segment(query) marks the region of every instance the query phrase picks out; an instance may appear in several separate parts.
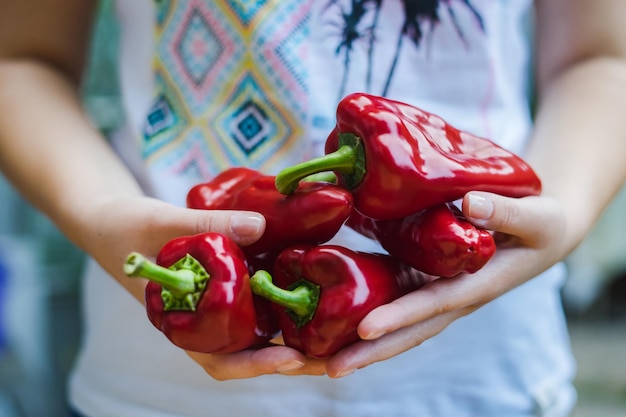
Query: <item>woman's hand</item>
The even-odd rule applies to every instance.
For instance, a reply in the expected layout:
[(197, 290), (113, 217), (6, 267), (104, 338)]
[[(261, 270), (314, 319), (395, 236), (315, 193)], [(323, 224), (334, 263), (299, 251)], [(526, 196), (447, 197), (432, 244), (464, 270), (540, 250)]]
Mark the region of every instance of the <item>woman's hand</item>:
[(96, 260), (105, 270), (119, 281), (125, 288), (132, 288), (133, 295), (143, 303), (143, 289), (145, 281), (127, 278), (123, 271), (123, 264), (128, 254), (134, 250), (154, 259), (164, 244), (173, 238), (205, 232), (220, 232), (230, 237), (238, 244), (244, 246), (256, 241), (264, 232), (265, 220), (262, 215), (253, 212), (192, 210), (176, 206), (151, 198), (127, 194), (119, 196), (91, 196), (80, 210), (75, 213), (79, 220), (80, 229), (78, 233), (80, 246)]
[(463, 200), (463, 214), (476, 225), (494, 231), (498, 247), (495, 255), (488, 264), (475, 274), (464, 274), (451, 278), (441, 278), (389, 304), (379, 307), (368, 314), (360, 323), (358, 331), (363, 340), (337, 353), (327, 364), (327, 374), (332, 377), (344, 376), (355, 370), (392, 357), (419, 345), (439, 333), (455, 320), (472, 312), (510, 290), (522, 284), (557, 262), (565, 255), (563, 241), (565, 222), (563, 212), (555, 200), (547, 197), (529, 197), (518, 199), (509, 198), (487, 193), (471, 192)]
[(294, 349), (281, 345), (275, 345), (259, 349), (251, 349), (233, 353), (216, 355), (193, 352), (187, 352), (192, 359), (203, 367), (210, 376), (217, 380), (225, 380), (256, 377), (268, 374), (301, 375), (322, 375), (326, 373), (324, 361), (307, 358), (301, 353)]
[[(265, 221), (261, 215), (253, 212), (193, 210), (177, 207), (149, 197), (124, 197), (94, 198), (81, 209), (81, 240), (86, 251), (109, 273), (133, 294), (140, 302), (144, 302), (145, 279), (127, 278), (123, 271), (123, 264), (130, 251), (137, 251), (155, 259), (163, 244), (176, 237), (210, 231), (223, 233), (242, 245), (247, 245), (257, 240), (264, 231)], [(194, 352), (186, 352), (197, 363), (214, 379), (221, 380), (248, 378), (275, 373), (322, 374), (326, 371), (320, 361), (307, 361), (303, 354), (291, 348), (277, 344), (254, 350), (247, 350), (230, 354), (205, 354)]]

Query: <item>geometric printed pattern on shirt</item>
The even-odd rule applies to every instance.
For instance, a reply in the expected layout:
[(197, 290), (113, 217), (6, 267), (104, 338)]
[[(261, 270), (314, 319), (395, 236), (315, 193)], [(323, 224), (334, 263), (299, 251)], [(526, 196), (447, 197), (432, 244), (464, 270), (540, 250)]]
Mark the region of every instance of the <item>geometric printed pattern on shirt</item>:
[(306, 47), (311, 11), (310, 1), (302, 0), (216, 0), (156, 1), (154, 70), (156, 90), (153, 104), (146, 117), (143, 133), (143, 156), (148, 164), (176, 175), (190, 176), (192, 181), (206, 179), (231, 166), (246, 166), (263, 170), (280, 160), (283, 152), (288, 152), (303, 135), (307, 120), (307, 84)]

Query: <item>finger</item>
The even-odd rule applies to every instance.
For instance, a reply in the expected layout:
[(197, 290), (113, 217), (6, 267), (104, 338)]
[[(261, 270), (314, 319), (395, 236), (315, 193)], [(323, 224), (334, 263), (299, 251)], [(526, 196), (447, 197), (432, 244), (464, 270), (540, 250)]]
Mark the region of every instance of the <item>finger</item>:
[(465, 309), (468, 313), (475, 308), (477, 295), (483, 296), (477, 283), (468, 282), (471, 276), (465, 274), (452, 278), (441, 278), (421, 288), (373, 310), (359, 323), (357, 330), (361, 338), (365, 340), (371, 340), (379, 338), (384, 335), (426, 320), (441, 314), (461, 309)]
[(532, 196), (521, 198), (511, 198), (484, 192), (470, 192), (464, 197), (462, 207), (464, 214), (469, 221), (479, 227), (518, 237), (523, 244), (535, 247), (541, 246), (552, 240), (554, 236), (564, 231), (564, 225), (558, 204), (550, 198), (538, 196)]
[(222, 233), (230, 237), (237, 243), (244, 246), (251, 244), (258, 240), (265, 230), (265, 217), (258, 213), (249, 211), (219, 211), (189, 210), (195, 214), (199, 214), (196, 225), (198, 233), (209, 231)]
[(308, 358), (305, 364), (301, 367), (293, 370), (281, 371), (281, 374), (294, 376), (301, 375), (306, 375), (319, 376), (326, 375), (326, 360)]
[(458, 311), (440, 315), (412, 326), (403, 328), (378, 339), (367, 341), (360, 341), (342, 350), (329, 359), (326, 370), (329, 377), (336, 378), (347, 376), (358, 370), (377, 362), (384, 361), (419, 345), (428, 339), (436, 335), (446, 328), (449, 324), (461, 315)]
[[(460, 315), (468, 314), (523, 282), (531, 274), (536, 274), (536, 252), (525, 248), (499, 250), (499, 254), (487, 263), (477, 274), (463, 274), (450, 278), (440, 278), (418, 289), (387, 304), (380, 306), (368, 313), (360, 323), (357, 330), (362, 339), (370, 340), (378, 338), (384, 335), (429, 319), (441, 314), (458, 311)], [(522, 266), (526, 267), (529, 271), (521, 271)]]
[[(291, 375), (316, 375), (318, 376), (326, 374), (326, 361), (322, 359), (307, 358), (306, 363), (302, 367), (292, 370), (281, 370), (280, 374)], [(283, 346), (285, 345), (284, 340), (282, 334), (280, 334), (270, 341), (273, 344)]]
[(284, 372), (293, 372), (305, 365), (306, 359), (303, 354), (293, 349), (283, 346), (273, 346), (256, 350), (246, 350), (234, 353), (218, 355), (205, 354), (194, 352), (187, 352), (189, 356), (202, 366), (209, 375), (219, 381), (234, 379), (250, 378), (268, 374), (274, 374)]
[(327, 372), (330, 377), (342, 376), (353, 370), (390, 358), (416, 346), (439, 333), (455, 320), (471, 313), (485, 304), (526, 281), (525, 277), (534, 276), (538, 273), (537, 251), (526, 248), (504, 249), (500, 255), (488, 263), (479, 274), (465, 274), (452, 278), (442, 278), (390, 303), (372, 310), (359, 324), (358, 331), (363, 340), (337, 353), (327, 364)]
[(243, 246), (253, 243), (259, 239), (265, 230), (265, 218), (261, 214), (250, 211), (226, 210), (208, 210), (190, 209), (171, 206), (167, 209), (156, 210), (151, 212), (152, 219), (146, 219), (146, 224), (158, 224), (163, 228), (154, 228), (168, 235), (168, 239), (174, 237), (207, 232), (216, 232), (221, 233), (231, 238), (237, 243)]

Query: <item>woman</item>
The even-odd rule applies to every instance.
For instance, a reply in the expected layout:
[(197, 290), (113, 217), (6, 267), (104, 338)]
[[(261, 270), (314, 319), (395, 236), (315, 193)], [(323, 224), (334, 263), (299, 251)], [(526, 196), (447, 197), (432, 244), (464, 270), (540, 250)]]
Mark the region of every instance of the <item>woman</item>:
[[(0, 5), (0, 167), (18, 190), (93, 259), (84, 279), (86, 335), (70, 384), (71, 404), (83, 416), (205, 416), (209, 415), (394, 416), (417, 415), (442, 416), (567, 416), (574, 404), (573, 364), (558, 296), (564, 277), (560, 261), (582, 240), (625, 180), (626, 122), (618, 110), (626, 106), (626, 38), (620, 18), (626, 11), (623, 1), (536, 0), (533, 50), (526, 42), (526, 19), (533, 6), (529, 0), (448, 0), (432, 1), (364, 0), (252, 2), (240, 1), (118, 2), (118, 14), (122, 28), (120, 71), (127, 123), (107, 142), (91, 125), (82, 108), (78, 94), (96, 2), (69, 0), (62, 4), (33, 0)], [(337, 99), (352, 91), (366, 91), (413, 104), (443, 117), (455, 126), (492, 139), (524, 157), (540, 175), (544, 189), (541, 196), (516, 199), (475, 191), (464, 196), (463, 213), (474, 223), (503, 235), (495, 257), (478, 273), (438, 281), (371, 312), (359, 325), (360, 341), (326, 360), (312, 360), (283, 345), (220, 356), (182, 351), (172, 345), (147, 322), (142, 304), (145, 283), (124, 277), (121, 263), (131, 250), (153, 255), (171, 238), (211, 230), (225, 233), (246, 246), (263, 234), (265, 220), (256, 213), (198, 212), (182, 208), (186, 189), (230, 166), (247, 165), (270, 173), (319, 152), (331, 128)], [(536, 78), (537, 114), (533, 125), (528, 106), (528, 76)], [(336, 241), (354, 248), (376, 250), (371, 243), (345, 232)]]

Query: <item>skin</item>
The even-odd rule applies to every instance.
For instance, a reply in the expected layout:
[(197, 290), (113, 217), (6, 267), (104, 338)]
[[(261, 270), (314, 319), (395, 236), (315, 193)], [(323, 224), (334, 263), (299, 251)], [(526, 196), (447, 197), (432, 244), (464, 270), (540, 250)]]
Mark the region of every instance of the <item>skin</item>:
[[(626, 34), (619, 17), (626, 15), (626, 3), (621, 0), (537, 0), (537, 60), (538, 114), (530, 148), (524, 157), (543, 178), (543, 196), (513, 199), (485, 193), (470, 193), (463, 199), (463, 212), (475, 224), (497, 232), (499, 247), (496, 255), (479, 273), (440, 280), (371, 312), (358, 326), (362, 340), (325, 361), (309, 360), (293, 349), (277, 346), (225, 355), (187, 354), (217, 380), (245, 378), (274, 373), (342, 376), (415, 347), (441, 332), (453, 321), (472, 312), (565, 258), (582, 240), (626, 180), (626, 121), (618, 110), (626, 107)], [(94, 3), (86, 0), (66, 0), (63, 7), (42, 0), (0, 2), (0, 169), (22, 194), (52, 220), (75, 244), (96, 259), (113, 277), (142, 303), (145, 281), (126, 278), (121, 267), (126, 255), (133, 250), (154, 256), (165, 242), (177, 236), (211, 230), (225, 233), (244, 246), (256, 240), (264, 231), (264, 219), (255, 213), (211, 212), (182, 209), (144, 196), (131, 174), (88, 121), (78, 99), (78, 85), (85, 59)]]
[(544, 190), (542, 196), (514, 199), (483, 193), (471, 193), (463, 199), (463, 212), (473, 223), (498, 232), (499, 245), (495, 256), (482, 270), (471, 276), (462, 275), (450, 280), (435, 281), (427, 287), (373, 311), (359, 324), (359, 333), (365, 341), (343, 350), (327, 363), (328, 374), (335, 377), (344, 375), (375, 362), (384, 360), (414, 347), (445, 329), (449, 324), (530, 279), (566, 257), (584, 238), (626, 180), (626, 164), (622, 161), (626, 150), (626, 121), (620, 111), (626, 104), (626, 32), (619, 19), (626, 11), (626, 3), (619, 0), (604, 0), (592, 2), (581, 0), (537, 0), (537, 62), (538, 114), (530, 148), (525, 158), (542, 178)]

